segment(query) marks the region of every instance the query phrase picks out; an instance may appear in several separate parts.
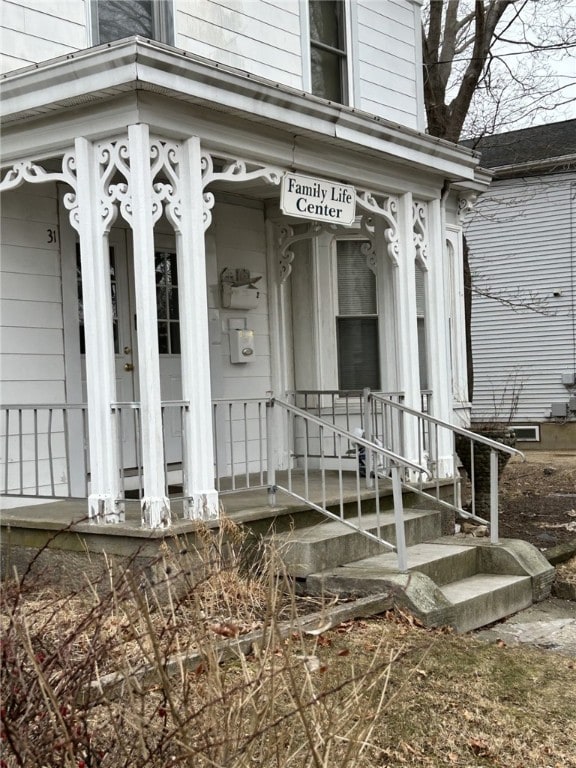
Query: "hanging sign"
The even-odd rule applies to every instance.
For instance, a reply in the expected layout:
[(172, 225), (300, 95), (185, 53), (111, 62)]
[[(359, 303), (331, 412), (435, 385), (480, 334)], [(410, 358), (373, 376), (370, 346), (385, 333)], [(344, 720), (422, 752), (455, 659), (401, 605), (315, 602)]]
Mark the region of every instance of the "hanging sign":
[(296, 217), (319, 221), (324, 221), (348, 226), (354, 223), (356, 212), (356, 195), (354, 187), (338, 184), (322, 179), (287, 173), (282, 178), (280, 207), (284, 214)]

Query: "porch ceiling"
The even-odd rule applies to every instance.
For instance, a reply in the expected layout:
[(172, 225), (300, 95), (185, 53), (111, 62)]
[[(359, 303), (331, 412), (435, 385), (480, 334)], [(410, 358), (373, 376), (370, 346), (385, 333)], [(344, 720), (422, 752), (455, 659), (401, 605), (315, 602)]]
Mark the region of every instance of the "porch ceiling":
[[(4, 130), (3, 164), (17, 161), (19, 133), (25, 123), (29, 133), (38, 119), (90, 105), (96, 106), (121, 95), (142, 91), (164, 95), (174, 100), (200, 106), (216, 112), (332, 146), (385, 159), (396, 165), (402, 165), (454, 180), (473, 181), (478, 165), (477, 154), (450, 143), (391, 123), (383, 119), (288, 88), (142, 38), (134, 37), (21, 69), (2, 76), (2, 106)], [(91, 126), (85, 122), (82, 127), (90, 134)], [(254, 195), (266, 192), (255, 187)], [(41, 131), (39, 127), (38, 140), (41, 145)]]

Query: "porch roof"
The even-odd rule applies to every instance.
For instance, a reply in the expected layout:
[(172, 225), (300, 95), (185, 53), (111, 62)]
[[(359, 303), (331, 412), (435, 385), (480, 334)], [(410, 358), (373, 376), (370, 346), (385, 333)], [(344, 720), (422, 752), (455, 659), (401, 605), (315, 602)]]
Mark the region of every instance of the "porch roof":
[[(454, 181), (474, 182), (479, 161), (475, 152), (452, 143), (392, 123), (374, 115), (328, 101), (144, 38), (134, 37), (101, 46), (90, 48), (2, 75), (3, 164), (13, 162), (21, 158), (22, 140), (18, 138), (19, 127), (36, 119), (87, 105), (99, 105), (119, 95), (145, 91), (163, 95), (181, 102), (198, 105), (233, 117), (296, 134), (293, 141), (313, 139), (384, 159)], [(85, 121), (82, 129), (91, 131)], [(56, 155), (56, 146), (51, 146), (51, 152)], [(37, 138), (41, 145), (41, 131)]]

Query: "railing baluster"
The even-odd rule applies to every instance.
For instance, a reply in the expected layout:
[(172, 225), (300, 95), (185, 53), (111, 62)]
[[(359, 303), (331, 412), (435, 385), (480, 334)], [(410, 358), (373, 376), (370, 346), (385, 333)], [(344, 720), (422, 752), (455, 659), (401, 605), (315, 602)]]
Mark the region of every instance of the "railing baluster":
[(141, 454), (141, 414), (139, 404), (137, 406), (134, 410), (136, 443), (136, 458), (138, 481), (138, 496), (140, 500), (144, 497), (143, 476), (143, 468)]
[(266, 402), (266, 420), (267, 464), (268, 503), (272, 507), (276, 506), (276, 478), (275, 455), (273, 440), (275, 432), (274, 425), (274, 400), (272, 399)]
[(8, 474), (9, 466), (10, 444), (9, 440), (10, 434), (10, 411), (7, 407), (5, 410), (5, 458), (4, 475), (5, 479), (4, 484), (4, 492), (8, 494), (9, 488), (9, 472)]
[(339, 506), (340, 518), (344, 520), (344, 505), (343, 482), (342, 452), (342, 436), (338, 434), (338, 477), (339, 499)]
[[(124, 413), (122, 408), (118, 406), (114, 408), (114, 412), (116, 415), (118, 440), (119, 444), (119, 452), (120, 476), (121, 490), (123, 497), (125, 497), (126, 487), (124, 453)], [(131, 414), (131, 421), (133, 421), (133, 414)]]
[(62, 411), (63, 415), (64, 435), (64, 441), (65, 459), (67, 483), (67, 495), (71, 496), (71, 466), (70, 457), (69, 434), (69, 428), (68, 409), (63, 408)]
[(34, 472), (35, 476), (35, 483), (36, 495), (40, 495), (39, 472), (39, 457), (38, 434), (38, 413), (36, 407), (33, 410), (33, 419), (34, 441), (34, 458), (35, 468)]
[(492, 449), (490, 453), (490, 540), (492, 544), (497, 544), (499, 540), (499, 511), (498, 507), (499, 503), (498, 494), (498, 454), (496, 450)]
[(260, 485), (264, 485), (264, 471), (263, 448), (263, 440), (262, 421), (263, 417), (262, 408), (262, 402), (257, 402), (258, 428), (258, 436), (259, 468), (259, 475)]
[(214, 454), (214, 466), (215, 482), (217, 491), (220, 492), (221, 488), (221, 479), (219, 461), (219, 455), (218, 436), (219, 432), (218, 425), (218, 403), (214, 402), (212, 409), (213, 446)]
[(89, 471), (89, 441), (87, 408), (83, 407), (81, 411), (82, 415), (82, 433), (81, 437), (83, 442), (84, 466), (84, 493), (87, 498), (89, 494), (89, 481), (88, 477)]
[(249, 460), (248, 437), (248, 428), (247, 419), (248, 415), (247, 408), (247, 403), (245, 402), (243, 403), (244, 425), (244, 444), (245, 462), (245, 466), (246, 486), (249, 487), (250, 485), (249, 472)]
[(181, 463), (181, 468), (183, 496), (186, 494), (186, 490), (188, 490), (189, 483), (188, 478), (185, 478), (184, 473), (184, 468), (188, 466), (187, 457), (188, 456), (187, 449), (185, 425), (185, 413), (188, 407), (184, 404), (182, 404), (179, 409), (180, 415), (180, 429)]
[(321, 467), (321, 475), (322, 497), (322, 506), (326, 508), (326, 477), (325, 472), (326, 472), (324, 456), (324, 427), (320, 425), (319, 432), (320, 439)]
[(166, 498), (169, 496), (168, 462), (167, 453), (167, 431), (168, 427), (166, 409), (164, 404), (161, 405), (161, 417), (162, 437), (162, 441), (164, 461), (164, 485)]
[(23, 495), (24, 488), (23, 469), (23, 413), (21, 407), (18, 411), (19, 416), (18, 420), (19, 426), (19, 470), (20, 490), (20, 494)]
[(234, 451), (233, 421), (233, 403), (229, 403), (229, 429), (230, 451), (231, 477), (232, 485), (232, 489), (235, 490), (236, 486), (235, 466)]
[[(309, 494), (309, 452), (307, 449), (304, 456), (304, 476), (305, 494), (308, 498)], [(304, 421), (304, 426), (306, 438), (305, 443), (307, 447), (309, 443), (309, 426), (307, 421)]]
[(55, 494), (55, 489), (54, 474), (53, 459), (52, 436), (52, 430), (53, 410), (51, 407), (48, 412), (49, 413), (48, 424), (48, 457), (49, 461), (50, 481), (50, 486), (53, 497)]

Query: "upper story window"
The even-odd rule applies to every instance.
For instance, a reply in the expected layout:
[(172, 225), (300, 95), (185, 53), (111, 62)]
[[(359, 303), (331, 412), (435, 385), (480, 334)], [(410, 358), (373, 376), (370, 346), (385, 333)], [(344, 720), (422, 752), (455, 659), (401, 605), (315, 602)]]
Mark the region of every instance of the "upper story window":
[(135, 35), (157, 40), (169, 44), (173, 44), (172, 0), (92, 0), (93, 44), (101, 44)]
[(347, 80), (347, 62), (344, 5), (343, 0), (309, 0), (309, 15), (312, 94), (340, 103), (346, 103), (348, 97), (346, 84)]

